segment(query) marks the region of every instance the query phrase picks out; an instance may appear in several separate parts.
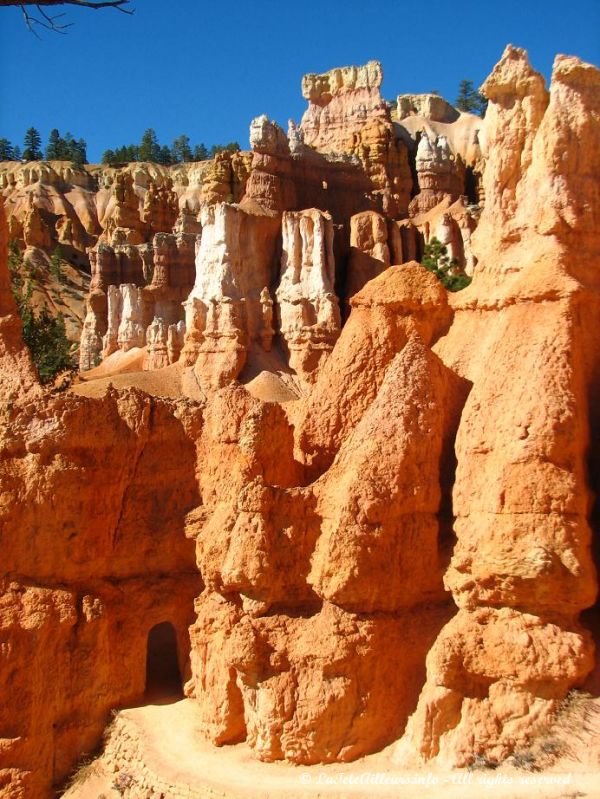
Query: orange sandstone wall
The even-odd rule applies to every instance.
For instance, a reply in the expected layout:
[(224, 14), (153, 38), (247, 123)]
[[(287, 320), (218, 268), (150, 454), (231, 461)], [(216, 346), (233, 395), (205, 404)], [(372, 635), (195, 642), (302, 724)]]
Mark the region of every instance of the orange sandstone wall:
[[(331, 247), (314, 248), (315, 230), (330, 243), (333, 217), (314, 208), (287, 215), (286, 266), (290, 279), (276, 298), (289, 342), (314, 346), (319, 324), (338, 322), (313, 371), (306, 356), (292, 362), (272, 326), (273, 300), (262, 291), (275, 245), (281, 198), (289, 198), (295, 155), (312, 142), (317, 157), (328, 151), (326, 110), (330, 108), (332, 145), (361, 160), (375, 127), (378, 146), (388, 141), (388, 111), (379, 103), (377, 66), (309, 76), (304, 86), (310, 109), (288, 140), (267, 120), (254, 121), (254, 171), (240, 208), (228, 204), (202, 210), (209, 234), (201, 245), (182, 364), (200, 400), (153, 398), (136, 389), (110, 390), (99, 399), (41, 394), (20, 342), (9, 295), (1, 294), (0, 516), (4, 570), (0, 608), (0, 668), (8, 699), (0, 714), (1, 795), (15, 799), (47, 797), (83, 753), (97, 744), (111, 706), (143, 700), (146, 636), (153, 624), (168, 620), (176, 627), (187, 696), (197, 703), (201, 719), (198, 733), (219, 745), (246, 740), (258, 758), (308, 764), (350, 760), (397, 741), (395, 758), (465, 766), (478, 754), (501, 760), (546, 728), (569, 689), (582, 685), (595, 664), (594, 642), (580, 615), (596, 601), (597, 581), (592, 555), (598, 475), (598, 291), (597, 260), (600, 72), (574, 58), (557, 57), (549, 93), (521, 50), (509, 46), (483, 87), (491, 102), (480, 133), (485, 207), (471, 241), (476, 262), (471, 287), (452, 296), (415, 261), (389, 267), (380, 247), (381, 272), (364, 286), (361, 271), (383, 237), (377, 215), (354, 220), (354, 247), (364, 240), (366, 258), (355, 257), (357, 289), (341, 332), (330, 288)], [(259, 353), (271, 378), (297, 380), (299, 399), (282, 403), (257, 400), (242, 367)], [(362, 173), (386, 207), (400, 201), (385, 157)], [(373, 116), (366, 132), (356, 123), (359, 104), (368, 104)], [(251, 275), (242, 246), (262, 260)], [(238, 234), (243, 225), (255, 232), (245, 245)], [(388, 252), (398, 245), (392, 227)], [(297, 308), (315, 315), (309, 325)]]
[(32, 401), (16, 409), (4, 404), (0, 466), (0, 528), (2, 532), (3, 566), (0, 623), (2, 685), (0, 785), (3, 797), (48, 796), (51, 784), (59, 785), (83, 753), (95, 750), (112, 708), (141, 700), (145, 692), (147, 631), (155, 624), (170, 620), (177, 630), (181, 671), (189, 669), (189, 640), (187, 629), (193, 618), (193, 598), (203, 585), (194, 564), (193, 543), (184, 537), (185, 516), (198, 502), (193, 434), (196, 418), (193, 409), (182, 423), (177, 407), (133, 391), (94, 400), (70, 397)]

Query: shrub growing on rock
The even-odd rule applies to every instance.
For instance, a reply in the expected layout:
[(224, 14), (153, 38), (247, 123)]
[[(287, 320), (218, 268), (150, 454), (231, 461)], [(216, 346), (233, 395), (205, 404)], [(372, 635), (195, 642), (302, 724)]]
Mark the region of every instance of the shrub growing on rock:
[(432, 272), (449, 291), (455, 292), (467, 287), (471, 282), (471, 278), (462, 272), (456, 259), (450, 259), (447, 252), (447, 247), (440, 242), (435, 236), (425, 246), (423, 256), (421, 263), (428, 271)]

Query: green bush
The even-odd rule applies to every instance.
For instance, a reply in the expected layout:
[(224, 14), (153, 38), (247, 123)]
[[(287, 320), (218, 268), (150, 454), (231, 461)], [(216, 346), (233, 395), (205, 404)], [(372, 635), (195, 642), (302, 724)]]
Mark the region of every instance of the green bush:
[(45, 306), (37, 315), (31, 309), (28, 317), (23, 323), (23, 338), (30, 351), (42, 383), (48, 383), (61, 371), (72, 369), (74, 365), (70, 351), (71, 345), (66, 335), (66, 330), (63, 315), (53, 316)]
[(471, 278), (462, 272), (454, 273), (459, 266), (457, 259), (450, 259), (447, 253), (447, 248), (434, 236), (425, 246), (423, 256), (421, 263), (428, 271), (432, 272), (449, 291), (456, 292), (465, 288), (471, 283)]
[(62, 272), (62, 252), (60, 247), (56, 247), (50, 259), (49, 271), (52, 277), (59, 282), (62, 282), (63, 277)]
[(23, 325), (23, 340), (28, 347), (42, 383), (50, 383), (59, 372), (75, 368), (71, 354), (71, 344), (66, 335), (65, 323), (61, 313), (54, 317), (46, 307), (36, 312), (32, 305), (32, 295), (35, 281), (29, 276), (25, 278), (27, 267), (16, 243), (12, 241), (9, 247), (9, 256), (8, 263), (12, 290)]

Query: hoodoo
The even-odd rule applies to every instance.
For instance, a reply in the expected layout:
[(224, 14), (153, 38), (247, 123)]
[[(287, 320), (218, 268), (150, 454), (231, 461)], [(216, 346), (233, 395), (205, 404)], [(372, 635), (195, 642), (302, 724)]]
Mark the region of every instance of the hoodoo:
[[(173, 701), (190, 722), (189, 752), (217, 758), (238, 747), (265, 763), (337, 764), (372, 755), (391, 770), (507, 764), (546, 741), (577, 690), (587, 689), (589, 708), (597, 708), (597, 581), (600, 401), (598, 234), (600, 227), (600, 70), (574, 57), (556, 56), (549, 90), (523, 50), (508, 46), (481, 89), (489, 103), (483, 120), (432, 94), (401, 94), (393, 105), (381, 97), (382, 65), (376, 61), (303, 77), (304, 116), (286, 132), (263, 114), (250, 122), (250, 152), (224, 152), (200, 163), (74, 166), (62, 161), (0, 164), (0, 512), (3, 572), (0, 585), (0, 796), (7, 799), (49, 799), (85, 756), (100, 749), (112, 710), (141, 706), (116, 717), (95, 767), (123, 797), (195, 796), (199, 786), (169, 782), (128, 727), (147, 704), (177, 725)], [(24, 342), (7, 266), (7, 236), (40, 260), (61, 243), (91, 274), (79, 331), (79, 377), (69, 386), (41, 386)], [(547, 743), (547, 763), (559, 757)]]

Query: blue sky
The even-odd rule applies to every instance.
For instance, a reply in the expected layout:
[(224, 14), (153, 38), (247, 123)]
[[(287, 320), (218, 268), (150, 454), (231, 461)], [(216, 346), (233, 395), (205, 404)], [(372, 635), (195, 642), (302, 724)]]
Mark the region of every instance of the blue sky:
[(384, 66), (383, 96), (436, 89), (453, 101), (460, 79), (467, 77), (479, 84), (488, 74), (508, 42), (527, 48), (533, 65), (548, 77), (555, 53), (575, 54), (593, 63), (600, 64), (600, 0), (477, 0), (437, 2), (346, 0), (336, 3), (319, 0), (209, 3), (202, 0), (133, 0), (137, 12), (131, 18), (110, 9), (94, 12), (64, 7), (72, 26), (65, 37), (43, 31), (39, 41), (27, 31), (16, 8), (0, 8), (0, 134), (21, 145), (24, 132), (31, 124), (39, 129), (45, 142), (51, 127), (87, 139), (89, 161), (98, 161), (104, 149), (138, 141), (146, 128), (154, 127), (162, 144), (183, 133), (208, 145), (236, 140), (247, 147), (249, 120), (262, 112), (286, 126), (289, 116), (298, 121), (306, 105), (299, 88), (302, 74), (377, 58)]

